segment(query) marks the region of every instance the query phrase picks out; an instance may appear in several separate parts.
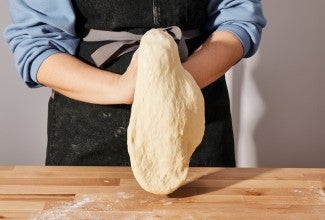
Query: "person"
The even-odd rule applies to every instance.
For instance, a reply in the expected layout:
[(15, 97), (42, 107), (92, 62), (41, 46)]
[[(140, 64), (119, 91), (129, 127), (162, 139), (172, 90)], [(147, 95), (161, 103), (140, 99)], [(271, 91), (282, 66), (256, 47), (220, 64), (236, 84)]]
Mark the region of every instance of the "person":
[[(218, 166), (231, 167), (236, 166), (235, 159), (233, 134), (228, 93), (224, 73), (241, 59), (251, 57), (258, 48), (262, 31), (266, 24), (260, 0), (183, 0), (177, 1), (155, 0), (142, 0), (138, 1), (126, 0), (67, 0), (53, 1), (31, 0), (8, 0), (12, 23), (6, 29), (4, 33), (5, 38), (12, 49), (18, 71), (26, 85), (33, 88), (44, 86), (51, 88), (53, 92), (49, 100), (48, 113), (48, 140), (45, 165), (90, 165), (129, 166), (130, 162), (127, 147), (126, 133), (133, 99), (137, 70), (137, 56), (135, 52), (138, 41), (132, 41), (124, 36), (140, 36), (152, 28), (178, 28), (184, 33), (184, 39), (174, 39), (178, 42), (185, 39), (188, 55), (182, 63), (191, 74), (202, 90), (205, 101), (206, 128), (202, 142), (191, 157), (190, 166)], [(116, 45), (120, 45), (116, 50), (112, 50)], [(93, 57), (99, 56), (100, 62)], [(105, 53), (111, 53), (110, 57)]]

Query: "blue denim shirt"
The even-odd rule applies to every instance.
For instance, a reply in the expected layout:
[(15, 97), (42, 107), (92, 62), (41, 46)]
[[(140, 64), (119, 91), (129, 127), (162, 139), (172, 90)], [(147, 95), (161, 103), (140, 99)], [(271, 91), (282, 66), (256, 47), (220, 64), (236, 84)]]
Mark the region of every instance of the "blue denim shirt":
[[(46, 58), (55, 53), (62, 52), (74, 55), (80, 40), (76, 35), (75, 28), (75, 16), (72, 4), (70, 0), (51, 1), (35, 0), (8, 0), (10, 13), (13, 22), (5, 29), (4, 36), (13, 52), (17, 69), (23, 80), (29, 87), (40, 87), (36, 75), (41, 64)], [(209, 0), (207, 9), (208, 20), (202, 31), (211, 32), (218, 30), (224, 30), (233, 33), (242, 43), (244, 50), (244, 57), (251, 57), (256, 51), (260, 41), (262, 29), (267, 24), (263, 14), (260, 0)]]

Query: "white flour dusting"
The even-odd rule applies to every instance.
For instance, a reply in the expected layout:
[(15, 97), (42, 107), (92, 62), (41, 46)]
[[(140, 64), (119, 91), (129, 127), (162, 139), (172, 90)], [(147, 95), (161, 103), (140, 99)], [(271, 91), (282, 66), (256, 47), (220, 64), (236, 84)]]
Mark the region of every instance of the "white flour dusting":
[(321, 199), (325, 201), (325, 194), (324, 189), (313, 186), (310, 186), (312, 187), (308, 190), (315, 195), (320, 196)]
[(324, 189), (318, 187), (312, 186), (306, 189), (308, 190), (304, 191), (303, 191), (299, 189), (293, 189), (292, 191), (301, 195), (301, 196), (310, 197), (318, 199), (322, 199), (320, 200), (325, 201), (325, 193)]
[[(144, 208), (139, 214), (141, 215), (141, 218), (145, 218), (156, 219), (155, 216), (156, 216), (153, 212), (148, 210), (147, 208), (154, 204), (160, 204), (163, 206), (167, 206), (172, 205), (174, 200), (168, 199), (161, 199), (155, 198), (151, 196), (142, 197), (137, 199), (135, 195), (131, 193), (125, 192), (116, 192), (111, 194), (89, 195), (83, 195), (77, 197), (77, 201), (71, 202), (55, 202), (56, 206), (50, 208), (41, 212), (36, 216), (31, 219), (36, 220), (42, 220), (81, 219), (107, 219), (107, 217), (101, 215), (100, 213), (106, 212), (107, 215), (111, 211), (123, 210), (129, 206), (131, 207), (137, 204)], [(137, 213), (133, 213), (133, 217), (137, 217)], [(111, 219), (113, 219), (117, 216), (112, 216)], [(129, 219), (138, 219), (136, 218), (126, 218)]]
[(46, 211), (40, 215), (36, 217), (33, 218), (33, 220), (44, 220), (67, 219), (71, 213), (83, 207), (87, 204), (92, 202), (94, 201), (90, 198), (84, 198), (84, 199), (78, 202), (62, 202), (62, 205), (55, 207), (52, 208)]
[(124, 192), (117, 192), (117, 196), (120, 198), (125, 199), (129, 199), (134, 197), (134, 195), (132, 194), (128, 194)]
[(297, 189), (294, 189), (293, 192), (298, 193), (302, 193), (302, 191)]
[(319, 191), (319, 195), (325, 198), (325, 190), (324, 189)]
[(170, 201), (168, 202), (163, 203), (163, 205), (168, 206), (166, 205), (171, 205), (173, 202)]

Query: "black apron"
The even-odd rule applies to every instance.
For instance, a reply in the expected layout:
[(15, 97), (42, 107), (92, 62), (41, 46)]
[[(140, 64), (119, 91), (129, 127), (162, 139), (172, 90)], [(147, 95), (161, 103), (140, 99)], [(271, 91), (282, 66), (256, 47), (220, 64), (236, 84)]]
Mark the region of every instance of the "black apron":
[[(131, 105), (97, 105), (74, 100), (57, 93), (49, 99), (48, 128), (48, 142), (46, 160), (46, 165), (86, 165), (129, 166), (130, 162), (127, 150), (127, 129), (130, 117)], [(206, 14), (207, 0), (143, 0), (139, 1), (129, 0), (121, 0), (117, 1), (109, 0), (72, 0), (76, 16), (76, 27), (77, 35), (82, 39), (86, 36), (90, 29), (113, 31), (125, 31), (136, 34), (143, 34), (151, 28), (177, 26), (184, 30), (200, 29), (206, 21)], [(222, 77), (202, 90), (205, 100), (205, 110), (206, 126), (203, 140), (192, 156), (189, 166), (235, 166), (234, 145), (228, 93), (225, 78)], [(94, 62), (91, 57), (92, 53), (107, 42), (89, 42), (81, 41), (77, 51), (77, 57), (87, 63), (94, 66)], [(105, 64), (101, 68), (122, 75), (126, 70), (134, 53), (130, 52)], [(208, 33), (186, 42), (190, 55), (207, 39)]]

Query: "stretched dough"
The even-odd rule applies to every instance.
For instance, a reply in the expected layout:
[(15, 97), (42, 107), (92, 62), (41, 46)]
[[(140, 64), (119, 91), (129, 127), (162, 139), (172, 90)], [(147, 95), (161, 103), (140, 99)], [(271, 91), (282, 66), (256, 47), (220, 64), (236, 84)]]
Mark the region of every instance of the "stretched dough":
[(132, 170), (136, 179), (142, 188), (147, 191), (156, 194), (169, 194), (178, 188), (184, 183), (188, 173), (190, 157), (202, 140), (205, 128), (204, 107), (204, 100), (200, 89), (190, 74), (185, 70), (181, 64), (176, 43), (170, 35), (158, 29), (152, 29), (143, 35), (138, 52), (138, 72), (135, 91), (130, 120), (128, 128), (128, 150), (130, 157)]

